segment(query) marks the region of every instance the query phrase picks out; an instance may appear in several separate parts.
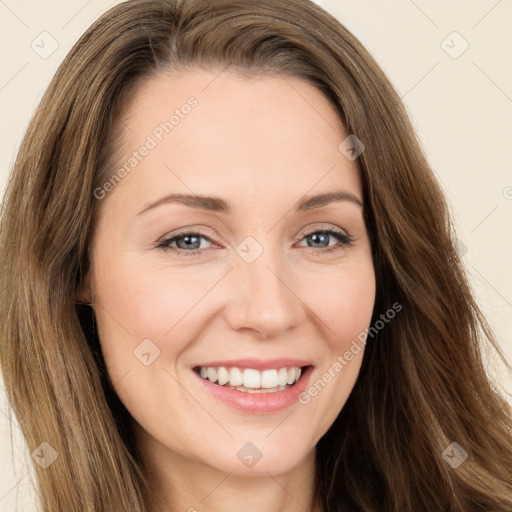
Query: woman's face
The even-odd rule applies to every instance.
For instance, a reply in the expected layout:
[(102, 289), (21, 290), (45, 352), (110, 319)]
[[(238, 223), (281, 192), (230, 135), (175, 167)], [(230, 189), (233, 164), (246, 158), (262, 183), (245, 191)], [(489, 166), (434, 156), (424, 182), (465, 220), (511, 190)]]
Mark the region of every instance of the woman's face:
[[(374, 304), (375, 282), (369, 239), (363, 220), (361, 180), (355, 163), (338, 148), (348, 136), (335, 111), (319, 90), (298, 78), (275, 76), (250, 79), (218, 70), (166, 75), (139, 84), (122, 117), (121, 156), (112, 179), (95, 192), (103, 207), (95, 233), (91, 269), (80, 293), (92, 299), (102, 350), (111, 379), (120, 398), (137, 423), (145, 451), (160, 457), (173, 457), (241, 475), (279, 474), (296, 466), (309, 455), (344, 406), (358, 375), (364, 350), (355, 351), (353, 341), (369, 325)], [(230, 387), (204, 380), (198, 367), (206, 377), (231, 382)], [(302, 367), (299, 382), (289, 387), (297, 371), (292, 367)], [(324, 194), (338, 194), (337, 199), (325, 200)]]

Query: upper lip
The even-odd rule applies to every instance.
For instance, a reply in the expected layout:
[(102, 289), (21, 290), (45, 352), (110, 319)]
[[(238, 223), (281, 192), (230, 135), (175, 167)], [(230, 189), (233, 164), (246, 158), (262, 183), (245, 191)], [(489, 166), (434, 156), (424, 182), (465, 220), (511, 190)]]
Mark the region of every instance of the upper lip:
[(266, 360), (254, 358), (243, 358), (241, 359), (236, 359), (220, 361), (210, 361), (194, 365), (194, 368), (201, 367), (223, 367), (230, 368), (228, 367), (249, 368), (258, 370), (277, 369), (287, 367), (302, 367), (312, 365), (311, 361), (289, 358), (266, 359)]

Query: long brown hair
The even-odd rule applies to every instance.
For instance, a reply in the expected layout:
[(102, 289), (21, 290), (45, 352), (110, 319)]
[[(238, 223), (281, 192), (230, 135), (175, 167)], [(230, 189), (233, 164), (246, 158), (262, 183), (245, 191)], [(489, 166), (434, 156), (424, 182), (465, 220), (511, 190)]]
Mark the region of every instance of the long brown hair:
[[(333, 104), (348, 131), (362, 141), (366, 149), (357, 160), (363, 181), (366, 224), (370, 235), (377, 285), (373, 323), (397, 301), (404, 309), (367, 343), (360, 374), (352, 393), (335, 422), (317, 444), (316, 492), (324, 511), (512, 511), (512, 413), (487, 376), (482, 359), (484, 343), (502, 356), (492, 331), (477, 306), (454, 243), (454, 232), (444, 196), (417, 142), (403, 106), (392, 85), (361, 43), (336, 19), (309, 0), (214, 0), (133, 0), (115, 6), (97, 20), (76, 43), (59, 68), (32, 119), (19, 150), (3, 202), (0, 237), (0, 361), (9, 400), (31, 451), (45, 442), (60, 456), (46, 468), (34, 462), (43, 512), (146, 511), (150, 489), (135, 443), (129, 417), (108, 377), (93, 323), (93, 314), (74, 303), (79, 285), (89, 266), (89, 253), (100, 202), (93, 193), (115, 170), (112, 165), (123, 104), (137, 82), (166, 70), (231, 67), (247, 74), (276, 73), (300, 77), (318, 87)], [(468, 458), (455, 469), (443, 456), (456, 441)]]

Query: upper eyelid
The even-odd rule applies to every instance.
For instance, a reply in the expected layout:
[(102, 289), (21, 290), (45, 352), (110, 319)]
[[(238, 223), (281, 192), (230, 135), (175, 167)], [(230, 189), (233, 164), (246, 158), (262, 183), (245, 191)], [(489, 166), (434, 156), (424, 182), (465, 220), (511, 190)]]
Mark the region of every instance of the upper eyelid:
[[(169, 235), (165, 235), (159, 240), (168, 240), (177, 237), (193, 234), (202, 236), (206, 238), (216, 238), (215, 234), (206, 233), (202, 232), (202, 228), (198, 229), (192, 228), (188, 228)], [(348, 234), (347, 230), (330, 224), (325, 224), (318, 226), (314, 226), (303, 231), (298, 237), (303, 237), (309, 234), (319, 231), (326, 231), (330, 230), (335, 231), (340, 231)]]
[(319, 226), (315, 226), (311, 228), (306, 229), (300, 236), (300, 238), (304, 238), (303, 237), (315, 232), (330, 231), (338, 232), (342, 232), (346, 234), (349, 236), (348, 232), (345, 229), (334, 226), (329, 224), (324, 224), (326, 225)]

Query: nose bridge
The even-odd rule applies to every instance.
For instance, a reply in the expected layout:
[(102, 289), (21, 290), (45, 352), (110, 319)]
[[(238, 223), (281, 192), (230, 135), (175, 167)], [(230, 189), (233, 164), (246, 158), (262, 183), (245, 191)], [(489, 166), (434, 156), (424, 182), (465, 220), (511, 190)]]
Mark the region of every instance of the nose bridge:
[(252, 329), (258, 331), (265, 337), (273, 337), (295, 325), (299, 320), (300, 301), (293, 292), (293, 284), (280, 248), (271, 246), (271, 236), (266, 236), (264, 244), (249, 236), (237, 246), (236, 251), (235, 267), (231, 277), (234, 283), (235, 292), (232, 296), (231, 312), (229, 320), (234, 329)]

